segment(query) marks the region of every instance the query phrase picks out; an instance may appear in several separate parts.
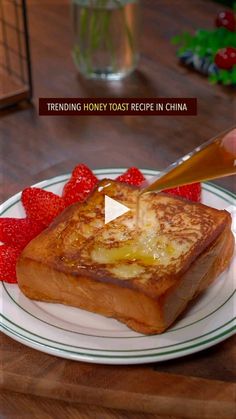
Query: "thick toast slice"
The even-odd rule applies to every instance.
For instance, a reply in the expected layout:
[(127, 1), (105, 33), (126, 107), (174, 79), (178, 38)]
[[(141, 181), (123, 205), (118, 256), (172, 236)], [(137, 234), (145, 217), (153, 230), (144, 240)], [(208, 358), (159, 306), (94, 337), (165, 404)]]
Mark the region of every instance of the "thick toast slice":
[[(139, 205), (138, 225), (136, 214), (137, 189), (109, 180), (101, 181), (94, 193), (82, 204), (74, 204), (60, 215), (50, 227), (29, 243), (20, 256), (17, 267), (18, 283), (24, 294), (30, 298), (45, 301), (62, 303), (82, 308), (120, 320), (136, 331), (149, 334), (163, 332), (177, 317), (184, 309), (190, 300), (207, 287), (228, 265), (232, 256), (234, 245), (234, 239), (230, 229), (231, 221), (230, 214), (199, 204), (193, 203), (164, 194), (149, 193), (142, 196)], [(131, 211), (105, 225), (104, 220), (104, 194), (130, 207)]]

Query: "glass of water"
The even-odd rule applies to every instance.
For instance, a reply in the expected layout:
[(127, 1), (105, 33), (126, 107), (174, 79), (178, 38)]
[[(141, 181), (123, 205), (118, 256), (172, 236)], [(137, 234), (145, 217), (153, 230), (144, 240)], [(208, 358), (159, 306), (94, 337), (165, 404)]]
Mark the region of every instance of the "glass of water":
[(73, 56), (75, 64), (79, 72), (87, 78), (94, 79), (119, 80), (132, 72), (135, 68), (137, 64), (139, 55), (138, 50), (139, 8), (139, 0), (72, 0), (72, 8), (74, 37)]

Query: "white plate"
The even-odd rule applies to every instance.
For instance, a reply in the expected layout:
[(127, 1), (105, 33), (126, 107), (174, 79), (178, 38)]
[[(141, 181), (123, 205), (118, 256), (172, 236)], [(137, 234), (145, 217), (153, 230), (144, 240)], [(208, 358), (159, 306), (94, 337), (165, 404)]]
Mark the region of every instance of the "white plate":
[[(205, 349), (225, 339), (234, 334), (236, 329), (235, 316), (235, 301), (236, 259), (235, 257), (229, 269), (215, 281), (213, 285), (202, 295), (195, 302), (182, 318), (177, 321), (168, 331), (160, 335), (146, 336), (134, 332), (118, 321), (78, 309), (57, 304), (43, 303), (30, 300), (23, 295), (16, 284), (9, 284), (1, 283), (1, 324), (3, 332), (21, 343), (41, 351), (58, 356), (75, 360), (108, 364), (133, 364), (162, 361), (179, 357)], [(203, 184), (203, 202), (218, 209), (229, 208), (236, 223), (235, 196), (229, 192), (212, 184)], [(5, 217), (20, 217), (24, 216), (19, 193), (11, 198), (2, 205), (1, 215)], [(60, 194), (69, 175), (65, 175), (41, 182), (38, 186), (54, 192)], [(102, 169), (95, 171), (99, 178), (109, 177), (114, 178), (126, 169)], [(147, 177), (158, 173), (154, 170), (142, 170)]]

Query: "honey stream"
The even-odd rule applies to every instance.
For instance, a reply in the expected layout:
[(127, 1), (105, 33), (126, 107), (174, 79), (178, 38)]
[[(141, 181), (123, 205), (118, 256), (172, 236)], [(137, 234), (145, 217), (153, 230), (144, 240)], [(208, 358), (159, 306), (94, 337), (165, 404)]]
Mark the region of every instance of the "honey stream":
[(140, 200), (143, 194), (151, 192), (159, 192), (166, 189), (188, 184), (210, 180), (236, 174), (236, 129), (232, 129), (219, 135), (212, 140), (208, 141), (188, 155), (182, 158), (182, 162), (171, 170), (167, 172), (162, 176), (154, 180), (152, 183), (141, 189), (137, 200), (136, 217), (136, 228), (138, 228), (140, 220)]

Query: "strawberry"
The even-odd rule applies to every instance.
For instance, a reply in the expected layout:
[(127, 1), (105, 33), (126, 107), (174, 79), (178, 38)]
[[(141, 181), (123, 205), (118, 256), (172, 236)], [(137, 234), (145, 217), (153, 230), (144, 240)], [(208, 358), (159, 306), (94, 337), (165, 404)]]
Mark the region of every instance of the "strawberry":
[(168, 193), (173, 195), (182, 197), (191, 201), (198, 202), (202, 201), (201, 200), (201, 184), (199, 183), (192, 183), (194, 184), (180, 186), (178, 187), (164, 190), (163, 192)]
[(36, 187), (26, 188), (22, 193), (21, 199), (26, 212), (27, 216), (32, 219), (42, 223), (45, 227), (49, 225), (56, 216), (57, 216), (64, 210), (65, 206), (64, 200), (59, 196), (53, 193)]
[(1, 245), (0, 248), (0, 281), (3, 281), (11, 283), (15, 283), (17, 282), (16, 273), (16, 262), (19, 255), (21, 251), (18, 249), (14, 249), (13, 247), (6, 245)]
[(235, 32), (236, 30), (236, 19), (233, 11), (229, 11), (225, 10), (226, 11), (221, 11), (217, 16), (215, 21), (216, 27), (223, 27), (227, 29), (232, 32)]
[(63, 196), (66, 206), (71, 205), (72, 203), (84, 201), (90, 192), (92, 192), (98, 181), (98, 180), (91, 170), (83, 164), (78, 164), (74, 169), (71, 177), (64, 187), (62, 196)]
[(75, 178), (71, 178), (65, 185), (63, 189), (63, 197), (65, 201), (65, 205), (68, 206), (76, 202), (83, 202), (94, 188), (97, 183), (97, 179), (96, 181), (91, 179), (84, 179), (78, 180)]
[(84, 164), (80, 163), (73, 169), (72, 174), (72, 178), (81, 179), (94, 179), (94, 177), (97, 181), (97, 179), (90, 168), (89, 168)]
[(135, 167), (131, 167), (124, 173), (116, 178), (117, 181), (126, 183), (131, 185), (138, 186), (139, 186), (145, 181), (145, 177), (143, 175), (140, 170)]
[(35, 237), (44, 229), (44, 226), (40, 223), (31, 219), (27, 218), (0, 218), (0, 241), (17, 248), (22, 249)]
[(227, 47), (225, 48), (219, 49), (216, 54), (214, 60), (215, 64), (221, 69), (229, 70), (234, 67), (235, 64), (236, 66), (236, 48), (231, 47)]

